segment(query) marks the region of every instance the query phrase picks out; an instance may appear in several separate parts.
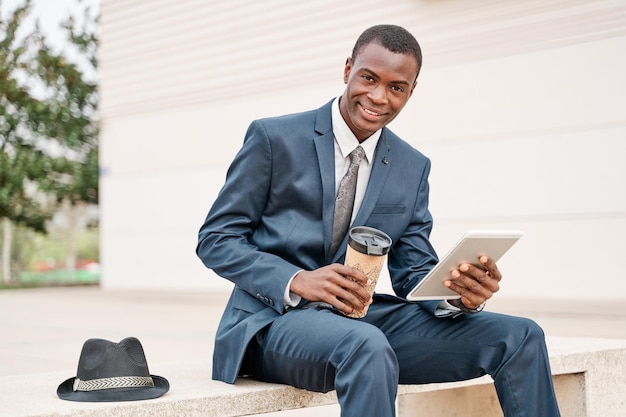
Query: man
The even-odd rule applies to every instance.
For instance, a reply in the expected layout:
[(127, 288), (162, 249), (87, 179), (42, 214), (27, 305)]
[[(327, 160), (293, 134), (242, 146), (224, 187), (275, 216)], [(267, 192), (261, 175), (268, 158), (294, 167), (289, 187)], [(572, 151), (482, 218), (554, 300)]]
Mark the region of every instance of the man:
[[(482, 256), (482, 269), (465, 263), (452, 272), (448, 286), (463, 296), (454, 306), (444, 301), (408, 302), (405, 296), (438, 260), (429, 242), (432, 220), (428, 207), (430, 161), (385, 127), (398, 115), (414, 91), (422, 61), (420, 47), (412, 35), (398, 26), (382, 25), (367, 29), (358, 40), (344, 68), (345, 91), (342, 96), (313, 111), (254, 121), (247, 131), (243, 147), (233, 161), (223, 187), (200, 230), (197, 253), (207, 267), (236, 284), (216, 335), (212, 377), (232, 384), (239, 375), (324, 392), (336, 389), (343, 416), (395, 416), (394, 405), (398, 383), (423, 383), (462, 380), (491, 374), (506, 417), (559, 417), (542, 330), (530, 320), (480, 311), (485, 301), (498, 291), (501, 275), (492, 259)], [(349, 155), (360, 146), (356, 182), (351, 224), (376, 227), (394, 239), (387, 265), (396, 297), (387, 294), (370, 297), (364, 288), (368, 279), (362, 272), (343, 265), (347, 240), (345, 229), (333, 234), (336, 194), (353, 158)], [(361, 319), (351, 319), (342, 314), (357, 311), (368, 313)]]

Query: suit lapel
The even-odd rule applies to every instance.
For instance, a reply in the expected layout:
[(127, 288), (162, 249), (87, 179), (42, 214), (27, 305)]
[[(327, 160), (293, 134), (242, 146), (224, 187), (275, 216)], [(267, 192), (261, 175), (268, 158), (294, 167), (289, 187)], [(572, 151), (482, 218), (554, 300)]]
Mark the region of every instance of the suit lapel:
[(383, 129), (381, 136), (377, 145), (372, 164), (372, 168), (365, 195), (360, 208), (354, 221), (355, 224), (362, 225), (370, 216), (378, 200), (378, 198), (387, 179), (388, 173), (393, 160), (391, 147), (386, 134), (387, 130)]
[(332, 231), (335, 200), (335, 175), (334, 152), (334, 137), (332, 129), (331, 106), (332, 101), (317, 111), (315, 130), (318, 135), (314, 139), (321, 177), (322, 187), (323, 192), (322, 199), (322, 219), (323, 225), (325, 257), (328, 258), (328, 254), (332, 238)]

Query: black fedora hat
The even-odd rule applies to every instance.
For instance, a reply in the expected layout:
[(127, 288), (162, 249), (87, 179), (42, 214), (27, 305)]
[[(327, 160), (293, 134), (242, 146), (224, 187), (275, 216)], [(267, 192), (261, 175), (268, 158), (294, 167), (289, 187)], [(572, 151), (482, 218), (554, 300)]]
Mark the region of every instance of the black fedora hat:
[(64, 381), (57, 389), (57, 394), (59, 398), (72, 401), (95, 402), (130, 401), (158, 398), (169, 390), (169, 383), (165, 378), (150, 374), (142, 345), (137, 338), (130, 337), (124, 339), (117, 343), (102, 339), (88, 339), (83, 346), (78, 365), (77, 376)]

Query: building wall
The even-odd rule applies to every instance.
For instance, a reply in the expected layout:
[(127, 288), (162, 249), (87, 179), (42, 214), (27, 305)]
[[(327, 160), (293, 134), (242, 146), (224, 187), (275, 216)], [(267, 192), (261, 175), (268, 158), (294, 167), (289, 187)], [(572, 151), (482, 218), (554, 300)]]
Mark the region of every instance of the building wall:
[(231, 286), (203, 266), (194, 253), (197, 231), (224, 180), (226, 169), (242, 142), (246, 128), (252, 119), (315, 108), (343, 92), (342, 68), (358, 35), (369, 25), (394, 22), (414, 32), (424, 51), (424, 65), (413, 97), (391, 128), (432, 159), (431, 209), (436, 222), (431, 240), (442, 255), (468, 228), (522, 229), (526, 234), (499, 264), (505, 275), (501, 294), (533, 298), (625, 297), (626, 283), (619, 256), (626, 246), (626, 56), (626, 4), (623, 0), (597, 1), (398, 0), (393, 2), (317, 0), (229, 1), (183, 0), (102, 0), (102, 46), (101, 227), (104, 288), (197, 289), (223, 290)]

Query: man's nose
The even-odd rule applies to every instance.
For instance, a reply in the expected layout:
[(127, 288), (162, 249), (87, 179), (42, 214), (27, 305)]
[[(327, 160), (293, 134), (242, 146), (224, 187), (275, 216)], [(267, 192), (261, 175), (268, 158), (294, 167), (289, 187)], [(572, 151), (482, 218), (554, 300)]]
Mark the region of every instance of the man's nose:
[(371, 90), (369, 95), (372, 102), (377, 103), (385, 103), (387, 100), (387, 92), (386, 88), (382, 85), (378, 84)]

